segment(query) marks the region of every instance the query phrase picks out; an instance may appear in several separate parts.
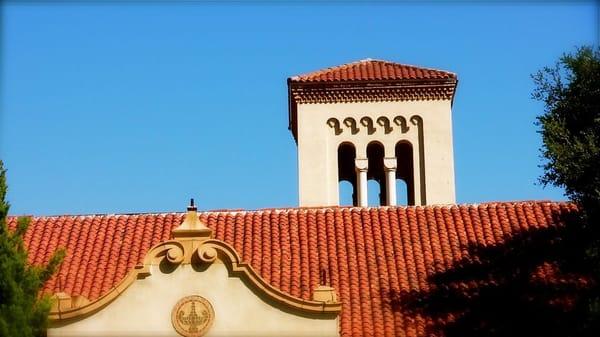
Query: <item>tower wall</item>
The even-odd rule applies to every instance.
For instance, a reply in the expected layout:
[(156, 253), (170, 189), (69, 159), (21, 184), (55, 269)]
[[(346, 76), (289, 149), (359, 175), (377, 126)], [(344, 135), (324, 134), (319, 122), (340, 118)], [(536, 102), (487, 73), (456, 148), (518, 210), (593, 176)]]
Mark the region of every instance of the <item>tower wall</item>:
[(367, 159), (366, 150), (369, 143), (376, 140), (384, 145), (386, 162), (395, 157), (395, 145), (401, 141), (409, 141), (413, 148), (415, 205), (455, 203), (454, 169), (452, 135), (451, 101), (445, 100), (342, 103), (298, 103), (296, 107), (297, 111), (297, 126), (299, 178), (299, 198), (300, 206), (320, 206), (339, 205), (339, 184), (337, 154), (338, 146), (344, 142), (352, 143), (356, 149), (357, 166)]

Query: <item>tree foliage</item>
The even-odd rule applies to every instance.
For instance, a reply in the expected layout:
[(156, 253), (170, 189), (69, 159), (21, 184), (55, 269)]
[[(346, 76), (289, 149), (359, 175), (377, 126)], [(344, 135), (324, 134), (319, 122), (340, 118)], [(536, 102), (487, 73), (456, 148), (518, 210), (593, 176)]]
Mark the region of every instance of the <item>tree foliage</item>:
[(545, 172), (541, 180), (545, 184), (550, 184), (564, 188), (568, 197), (583, 206), (598, 206), (600, 201), (600, 50), (584, 47), (573, 54), (565, 54), (553, 68), (547, 67), (532, 76), (537, 87), (533, 94), (534, 98), (545, 103), (545, 111), (538, 119), (543, 142), (542, 154), (546, 161), (543, 167)]
[(40, 290), (45, 282), (52, 276), (64, 258), (64, 250), (59, 250), (53, 255), (46, 266), (34, 266), (28, 264), (28, 255), (24, 245), (23, 238), (29, 223), (29, 218), (19, 218), (18, 223), (14, 231), (9, 230), (7, 223), (7, 217), (10, 206), (5, 199), (7, 190), (5, 168), (0, 160), (0, 336), (7, 337), (17, 336), (21, 337), (38, 336), (44, 336), (47, 325), (47, 319), (51, 304), (49, 296), (40, 296)]
[(389, 294), (391, 306), (412, 318), (425, 318), (427, 335), (451, 337), (488, 336), (502, 337), (515, 336), (598, 336), (600, 329), (599, 309), (600, 267), (598, 251), (600, 236), (600, 50), (584, 47), (571, 54), (564, 55), (554, 67), (544, 68), (533, 76), (536, 87), (532, 97), (545, 103), (545, 112), (537, 118), (544, 145), (542, 149), (544, 174), (540, 179), (543, 184), (550, 184), (564, 188), (567, 195), (577, 206), (551, 214), (553, 226), (516, 233), (501, 244), (490, 246), (472, 243), (463, 248), (469, 253), (449, 269), (432, 274), (427, 280), (431, 289)]
[[(545, 159), (544, 174), (541, 179), (542, 183), (563, 187), (568, 197), (580, 207), (580, 233), (585, 239), (581, 246), (581, 259), (585, 259), (595, 280), (600, 280), (600, 124), (600, 48), (581, 47), (575, 53), (563, 55), (557, 64), (552, 68), (546, 67), (533, 76), (537, 87), (532, 96), (545, 104), (545, 112), (537, 118), (543, 142), (542, 154)], [(589, 320), (590, 327), (600, 328), (600, 295), (594, 292), (589, 299)]]

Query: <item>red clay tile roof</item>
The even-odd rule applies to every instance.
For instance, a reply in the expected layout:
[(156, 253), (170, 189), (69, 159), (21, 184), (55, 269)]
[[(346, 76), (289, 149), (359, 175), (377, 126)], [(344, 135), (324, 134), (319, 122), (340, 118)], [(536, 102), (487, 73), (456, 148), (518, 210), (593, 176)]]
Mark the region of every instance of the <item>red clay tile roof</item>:
[(296, 82), (322, 82), (345, 81), (398, 80), (443, 79), (456, 79), (456, 74), (446, 71), (426, 68), (390, 62), (381, 60), (366, 59), (355, 62), (332, 67), (309, 73), (291, 77), (289, 81)]
[[(447, 269), (470, 253), (464, 248), (470, 244), (496, 245), (520, 232), (557, 226), (554, 215), (575, 211), (573, 204), (545, 202), (488, 203), (490, 204), (412, 207), (343, 208), (285, 209), (276, 210), (203, 212), (200, 216), (215, 232), (215, 237), (232, 245), (244, 259), (269, 283), (287, 293), (306, 299), (310, 298), (312, 288), (319, 283), (319, 272), (325, 268), (343, 304), (339, 328), (343, 336), (385, 335), (390, 336), (416, 336), (425, 334), (425, 322), (393, 309), (387, 294), (430, 289), (428, 276)], [(33, 264), (45, 263), (58, 246), (66, 247), (67, 256), (56, 276), (45, 285), (45, 292), (63, 291), (72, 295), (82, 295), (93, 301), (106, 293), (132, 269), (152, 246), (170, 238), (170, 231), (182, 222), (184, 213), (161, 214), (34, 217), (24, 239)], [(14, 228), (16, 220), (13, 216), (9, 221), (9, 227)]]

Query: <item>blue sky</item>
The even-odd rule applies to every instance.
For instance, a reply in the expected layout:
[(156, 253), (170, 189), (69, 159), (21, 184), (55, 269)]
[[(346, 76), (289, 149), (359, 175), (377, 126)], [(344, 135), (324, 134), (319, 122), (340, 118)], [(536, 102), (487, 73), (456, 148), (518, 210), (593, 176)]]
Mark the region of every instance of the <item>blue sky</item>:
[(485, 4), (455, 3), (337, 4), (208, 4), (204, 3), (154, 4), (8, 4), (3, 7), (2, 76), (0, 156), (8, 170), (9, 194), (12, 214), (69, 214), (183, 211), (189, 197), (195, 197), (200, 209), (253, 209), (297, 205), (297, 173), (296, 146), (287, 128), (287, 77), (365, 58), (374, 58), (453, 71), (460, 77), (453, 112), (457, 202), (462, 203), (509, 200), (564, 199), (562, 190), (535, 184), (541, 172), (539, 153), (540, 139), (534, 120), (544, 107), (530, 98), (533, 87), (530, 74), (547, 65), (552, 65), (563, 52), (572, 51), (577, 45), (598, 43), (597, 3)]

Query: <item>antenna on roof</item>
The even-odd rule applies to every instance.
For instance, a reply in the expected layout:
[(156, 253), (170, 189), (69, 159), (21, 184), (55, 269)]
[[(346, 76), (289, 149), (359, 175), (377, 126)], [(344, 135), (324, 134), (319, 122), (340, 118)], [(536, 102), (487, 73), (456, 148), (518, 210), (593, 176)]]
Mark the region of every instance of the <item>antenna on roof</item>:
[(194, 204), (194, 198), (190, 198), (190, 204), (187, 208), (188, 211), (196, 211), (197, 209)]
[(322, 268), (320, 274), (320, 285), (327, 285), (327, 272), (325, 268)]

